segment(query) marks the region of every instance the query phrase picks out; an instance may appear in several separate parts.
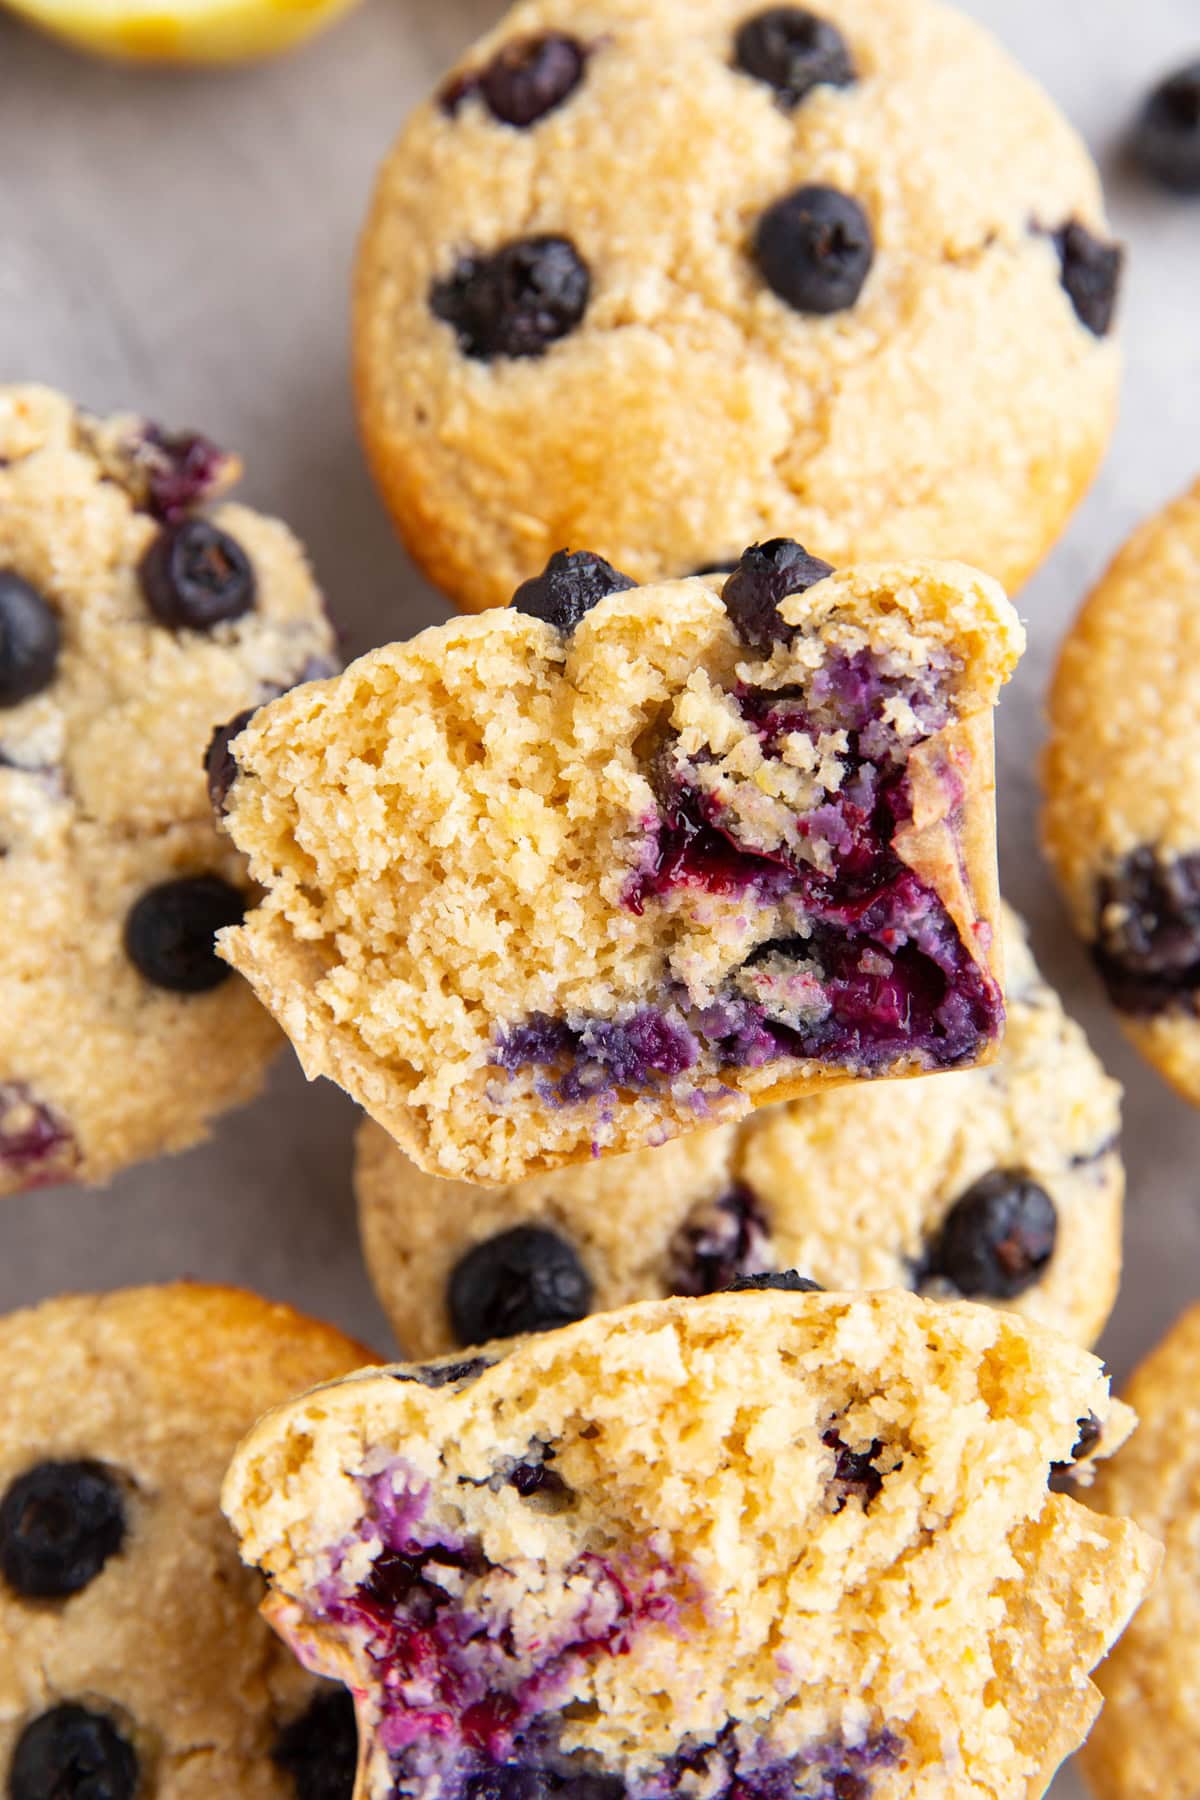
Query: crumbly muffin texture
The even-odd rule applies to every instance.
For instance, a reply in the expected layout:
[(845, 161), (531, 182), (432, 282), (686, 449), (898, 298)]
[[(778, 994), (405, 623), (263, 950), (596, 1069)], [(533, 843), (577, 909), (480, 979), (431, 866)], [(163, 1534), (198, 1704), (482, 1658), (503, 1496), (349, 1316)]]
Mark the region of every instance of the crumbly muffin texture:
[(991, 1052), (1003, 1018), (997, 968), (991, 708), (1022, 647), (1021, 628), (996, 584), (959, 565), (898, 565), (834, 572), (779, 540), (750, 550), (722, 593), (700, 580), (638, 590), (597, 559), (577, 555), (521, 590), (513, 609), (453, 622), (362, 658), (339, 680), (311, 685), (264, 708), (231, 746), (238, 768), (225, 819), (266, 899), (218, 942), (283, 1024), (309, 1073), (330, 1073), (430, 1172), (493, 1184), (603, 1151), (633, 1149), (833, 1080), (968, 1065)]
[(1130, 1515), (1165, 1546), (1164, 1569), (1143, 1610), (1097, 1676), (1106, 1704), (1084, 1754), (1083, 1770), (1098, 1800), (1190, 1800), (1200, 1789), (1200, 1749), (1196, 1729), (1196, 1697), (1200, 1682), (1200, 1307), (1186, 1313), (1136, 1371), (1128, 1386), (1128, 1399), (1137, 1407), (1143, 1424), (1110, 1466), (1105, 1464), (1089, 1497), (1104, 1513)]
[(357, 1743), (346, 1698), (300, 1669), (257, 1614), (262, 1583), (241, 1565), (218, 1504), (220, 1481), (237, 1441), (263, 1411), (317, 1381), (341, 1376), (371, 1359), (369, 1353), (330, 1327), (236, 1289), (182, 1284), (54, 1300), (0, 1319), (0, 1788), (12, 1800), (85, 1793), (113, 1800), (152, 1794), (159, 1800), (350, 1800)]
[(1200, 483), (1133, 534), (1084, 606), (1063, 647), (1050, 698), (1051, 734), (1044, 761), (1044, 840), (1078, 933), (1088, 945), (1126, 1033), (1150, 1063), (1186, 1098), (1200, 1105), (1200, 621), (1200, 489)]
[(359, 256), (353, 328), (360, 427), (377, 481), (412, 554), (460, 607), (498, 606), (559, 547), (586, 544), (644, 583), (677, 578), (736, 557), (754, 539), (784, 531), (836, 563), (925, 555), (966, 559), (1015, 589), (1048, 551), (1097, 467), (1113, 423), (1120, 365), (1113, 331), (1120, 253), (1109, 240), (1099, 180), (1085, 148), (1050, 100), (975, 22), (933, 0), (822, 0), (814, 13), (731, 0), (530, 0), (513, 8), (403, 130), (380, 173)]
[(342, 1678), (355, 1692), (364, 1756), (358, 1800), (570, 1792), (611, 1800), (627, 1795), (794, 1795), (809, 1800), (1038, 1796), (1099, 1705), (1087, 1675), (1139, 1601), (1156, 1566), (1156, 1547), (1130, 1522), (1100, 1517), (1047, 1487), (1053, 1466), (1112, 1449), (1130, 1426), (1093, 1357), (1009, 1314), (900, 1294), (860, 1296), (754, 1292), (643, 1304), (458, 1362), (402, 1366), (325, 1388), (267, 1417), (236, 1453), (223, 1498), (246, 1555), (272, 1584), (266, 1613), (310, 1668)]
[(269, 1016), (211, 953), (214, 928), (241, 916), (247, 884), (242, 861), (214, 827), (202, 765), (215, 726), (302, 679), (334, 670), (332, 634), (301, 548), (285, 526), (234, 504), (205, 507), (239, 472), (236, 462), (196, 435), (172, 436), (132, 417), (97, 420), (44, 387), (0, 387), (0, 916), (0, 1193), (63, 1181), (101, 1181), (132, 1161), (197, 1141), (214, 1115), (254, 1094), (280, 1038)]
[(1121, 1094), (1034, 965), (1020, 923), (1007, 908), (1002, 914), (1008, 1014), (1006, 1031), (994, 1064), (929, 1080), (853, 1086), (763, 1109), (742, 1122), (693, 1133), (661, 1147), (582, 1165), (488, 1191), (422, 1174), (373, 1120), (360, 1127), (355, 1168), (360, 1220), (369, 1270), (401, 1345), (411, 1357), (437, 1356), (490, 1336), (536, 1330), (637, 1300), (719, 1291), (738, 1278), (794, 1268), (827, 1289), (915, 1288), (1000, 1303), (1087, 1346), (1099, 1336), (1114, 1302), (1120, 1271), (1124, 1170), (1117, 1147)]

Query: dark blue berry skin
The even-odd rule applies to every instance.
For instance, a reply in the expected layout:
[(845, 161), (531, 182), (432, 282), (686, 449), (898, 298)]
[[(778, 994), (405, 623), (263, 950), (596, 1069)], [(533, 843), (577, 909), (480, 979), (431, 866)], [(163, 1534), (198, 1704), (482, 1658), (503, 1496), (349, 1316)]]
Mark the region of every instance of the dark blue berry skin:
[(761, 1271), (764, 1261), (769, 1262), (769, 1223), (753, 1192), (743, 1183), (736, 1183), (714, 1201), (694, 1207), (673, 1237), (667, 1253), (667, 1291), (673, 1295), (697, 1297), (726, 1290), (738, 1278)]
[(349, 1692), (340, 1688), (319, 1692), (305, 1712), (282, 1731), (272, 1752), (272, 1761), (292, 1779), (297, 1800), (352, 1800), (357, 1763), (358, 1740), (354, 1706)]
[(16, 1743), (8, 1776), (8, 1800), (134, 1800), (139, 1788), (140, 1774), (136, 1753), (111, 1718), (76, 1704), (64, 1703), (44, 1713), (27, 1725)]
[(735, 62), (739, 69), (774, 88), (779, 104), (790, 112), (818, 85), (845, 87), (857, 79), (854, 62), (842, 33), (831, 23), (809, 10), (791, 6), (772, 7), (745, 21), (735, 36)]
[(39, 1463), (12, 1482), (0, 1503), (0, 1574), (13, 1592), (26, 1599), (63, 1599), (83, 1591), (99, 1574), (109, 1559), (121, 1550), (127, 1529), (124, 1495), (117, 1477), (104, 1465), (88, 1460)]
[(581, 324), (591, 296), (591, 273), (573, 244), (563, 236), (544, 235), (512, 241), (490, 256), (471, 254), (462, 256), (451, 276), (433, 283), (429, 300), (434, 315), (454, 328), (463, 353), (476, 360), (538, 358)]
[(54, 681), (60, 646), (60, 631), (57, 615), (38, 591), (12, 571), (0, 569), (0, 709), (13, 707), (45, 690)]
[(808, 1293), (817, 1293), (825, 1291), (818, 1283), (793, 1271), (779, 1271), (739, 1277), (732, 1281), (726, 1291), (733, 1294), (750, 1292), (777, 1291)]
[(791, 642), (795, 629), (785, 623), (778, 611), (779, 604), (789, 596), (805, 592), (834, 573), (832, 566), (813, 556), (795, 541), (781, 538), (748, 548), (723, 588), (722, 601), (743, 643), (763, 656), (769, 656), (775, 644)]
[(594, 1287), (574, 1249), (556, 1233), (543, 1227), (521, 1226), (481, 1241), (462, 1257), (451, 1274), (447, 1301), (456, 1338), (465, 1345), (557, 1328), (584, 1318), (591, 1309)]
[(242, 732), (254, 716), (255, 709), (251, 708), (244, 711), (227, 723), (216, 728), (205, 753), (204, 764), (209, 797), (215, 813), (219, 816), (224, 812), (226, 800), (239, 771), (237, 763), (230, 749), (231, 741)]
[(1097, 338), (1109, 335), (1114, 322), (1124, 263), (1124, 252), (1121, 247), (1098, 239), (1077, 221), (1071, 221), (1052, 234), (1059, 255), (1062, 284), (1082, 325)]
[(254, 570), (245, 552), (235, 539), (203, 518), (187, 518), (164, 526), (150, 544), (138, 568), (139, 582), (149, 611), (159, 623), (171, 629), (209, 632), (220, 624), (246, 615), (255, 605), (256, 585)]
[(994, 1170), (975, 1183), (953, 1206), (929, 1255), (928, 1273), (945, 1278), (966, 1297), (1013, 1300), (1036, 1283), (1053, 1255), (1057, 1238), (1057, 1213), (1049, 1194), (1028, 1176), (1020, 1171)]
[(199, 994), (216, 988), (232, 974), (231, 968), (217, 957), (214, 944), (216, 931), (242, 922), (246, 903), (240, 891), (216, 875), (197, 875), (163, 883), (144, 894), (129, 911), (124, 929), (124, 952), (142, 976), (154, 986), (180, 994)]
[(1101, 880), (1097, 896), (1097, 936), (1092, 955), (1114, 1006), (1131, 1017), (1152, 1017), (1168, 1011), (1194, 1006), (1200, 991), (1200, 854), (1162, 860), (1154, 849), (1146, 846), (1135, 851)]
[(581, 84), (586, 71), (587, 51), (577, 39), (565, 33), (553, 31), (511, 40), (483, 69), (458, 76), (441, 92), (442, 109), (453, 117), (467, 100), (477, 93), (496, 120), (520, 130), (530, 129), (566, 102)]
[(1200, 195), (1200, 59), (1181, 68), (1157, 86), (1144, 104), (1136, 124), (1133, 141), (1134, 154), (1147, 174), (1161, 185), (1179, 194)]
[(552, 625), (568, 636), (588, 612), (601, 601), (613, 594), (634, 589), (638, 584), (631, 578), (616, 570), (603, 558), (593, 553), (558, 551), (552, 556), (544, 571), (518, 587), (511, 603), (515, 609)]
[(449, 1364), (415, 1365), (406, 1369), (392, 1371), (392, 1378), (403, 1383), (418, 1384), (432, 1389), (470, 1384), (494, 1364), (491, 1360), (481, 1357)]
[(838, 313), (855, 306), (875, 260), (871, 222), (855, 198), (825, 186), (804, 186), (777, 202), (762, 215), (755, 232), (754, 255), (764, 280), (781, 300), (800, 313), (820, 316)]

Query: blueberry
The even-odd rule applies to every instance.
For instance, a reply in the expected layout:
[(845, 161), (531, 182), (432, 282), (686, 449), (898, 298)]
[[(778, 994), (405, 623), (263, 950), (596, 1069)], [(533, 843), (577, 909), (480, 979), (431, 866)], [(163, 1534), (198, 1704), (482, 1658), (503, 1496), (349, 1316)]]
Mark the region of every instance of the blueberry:
[(73, 1703), (63, 1703), (44, 1713), (27, 1725), (16, 1743), (8, 1778), (8, 1800), (133, 1800), (139, 1786), (139, 1765), (135, 1751), (110, 1718)]
[(572, 632), (586, 613), (609, 595), (636, 588), (636, 581), (614, 569), (604, 558), (592, 553), (557, 551), (551, 558), (544, 571), (521, 585), (513, 597), (512, 606), (522, 612), (551, 624), (566, 635)]
[(856, 1452), (848, 1448), (835, 1428), (823, 1433), (822, 1444), (836, 1452), (834, 1479), (839, 1488), (835, 1511), (841, 1513), (852, 1494), (862, 1499), (864, 1512), (869, 1510), (871, 1504), (882, 1490), (884, 1477), (874, 1465), (875, 1458), (879, 1456), (882, 1446), (879, 1440), (874, 1440), (866, 1452)]
[(834, 573), (832, 566), (812, 556), (793, 540), (780, 538), (749, 548), (724, 586), (722, 600), (740, 638), (750, 648), (767, 657), (776, 642), (790, 643), (795, 628), (787, 625), (778, 612), (779, 603), (793, 594), (802, 594)]
[(1156, 87), (1143, 106), (1135, 128), (1133, 144), (1135, 154), (1147, 173), (1163, 185), (1179, 193), (1200, 195), (1200, 63), (1199, 59), (1183, 67)]
[(761, 273), (776, 295), (799, 313), (830, 315), (851, 308), (858, 300), (874, 260), (872, 227), (862, 206), (852, 197), (825, 186), (804, 186), (771, 206), (761, 217), (755, 233), (754, 254)]
[(54, 680), (60, 645), (60, 632), (57, 616), (45, 599), (27, 582), (10, 570), (0, 570), (0, 709), (12, 707), (41, 692)]
[(523, 130), (533, 126), (564, 103), (581, 83), (585, 71), (586, 51), (576, 39), (559, 31), (519, 38), (504, 46), (473, 82), (495, 119)]
[(1192, 1003), (1200, 987), (1200, 853), (1163, 861), (1152, 848), (1144, 847), (1133, 852), (1101, 880), (1097, 898), (1097, 939), (1092, 953), (1113, 1004), (1126, 1015), (1148, 1017)]
[(221, 623), (241, 617), (254, 608), (256, 585), (253, 567), (238, 541), (203, 518), (191, 518), (164, 525), (150, 544), (139, 565), (138, 576), (146, 604), (157, 621), (168, 628), (208, 632)]
[(1048, 1193), (1025, 1173), (995, 1169), (975, 1183), (951, 1208), (929, 1258), (929, 1272), (949, 1280), (963, 1296), (1012, 1300), (1036, 1283), (1055, 1252), (1058, 1214)]
[(317, 1693), (306, 1711), (281, 1731), (271, 1755), (273, 1763), (292, 1779), (297, 1800), (350, 1800), (354, 1790), (358, 1751), (357, 1727), (353, 1702), (349, 1692), (341, 1688)]
[(833, 24), (808, 10), (796, 7), (772, 7), (750, 18), (738, 30), (735, 41), (735, 59), (739, 69), (774, 88), (780, 105), (790, 111), (813, 89), (821, 84), (842, 87), (852, 84), (858, 76), (844, 36)]
[(250, 722), (256, 709), (251, 708), (242, 712), (226, 724), (216, 727), (205, 752), (204, 763), (209, 797), (215, 813), (222, 814), (228, 794), (239, 772), (237, 763), (231, 752), (230, 744)]
[(802, 1276), (794, 1270), (773, 1272), (739, 1277), (732, 1281), (726, 1291), (733, 1294), (755, 1291), (779, 1291), (808, 1293), (825, 1291), (820, 1285), (811, 1279)]
[(543, 1227), (519, 1226), (479, 1242), (458, 1261), (451, 1275), (448, 1292), (450, 1314), (457, 1340), (465, 1345), (562, 1327), (586, 1316), (592, 1304), (593, 1285), (574, 1249), (554, 1232)]
[(1114, 319), (1124, 261), (1124, 253), (1120, 246), (1097, 239), (1076, 221), (1071, 221), (1052, 234), (1060, 259), (1062, 284), (1081, 323), (1095, 336), (1104, 337), (1110, 332)]
[(695, 1297), (718, 1292), (728, 1287), (737, 1277), (757, 1273), (769, 1259), (769, 1225), (752, 1191), (739, 1182), (713, 1202), (703, 1202), (693, 1208), (673, 1238), (667, 1253), (667, 1291), (674, 1295)]
[(435, 316), (452, 326), (466, 355), (481, 360), (540, 357), (581, 323), (589, 303), (591, 290), (590, 271), (568, 238), (545, 235), (512, 241), (490, 256), (464, 255), (450, 278), (434, 282), (429, 301)]
[(413, 1365), (408, 1368), (392, 1371), (392, 1378), (400, 1382), (416, 1384), (432, 1389), (470, 1384), (494, 1364), (491, 1359), (480, 1357), (458, 1362), (424, 1365)]
[(124, 1500), (120, 1484), (111, 1471), (93, 1460), (40, 1463), (12, 1482), (0, 1504), (0, 1572), (8, 1586), (24, 1599), (63, 1599), (82, 1591), (97, 1577), (109, 1559), (121, 1550), (127, 1530)]
[(144, 978), (156, 986), (177, 993), (199, 994), (218, 987), (233, 971), (218, 958), (213, 944), (216, 931), (241, 922), (246, 911), (243, 895), (223, 878), (213, 875), (198, 875), (165, 882), (149, 890), (132, 906), (125, 923), (124, 946), (127, 956)]
[(232, 459), (202, 434), (191, 432), (171, 433), (149, 424), (144, 430), (138, 459), (146, 481), (146, 510), (161, 521), (174, 521), (223, 486)]

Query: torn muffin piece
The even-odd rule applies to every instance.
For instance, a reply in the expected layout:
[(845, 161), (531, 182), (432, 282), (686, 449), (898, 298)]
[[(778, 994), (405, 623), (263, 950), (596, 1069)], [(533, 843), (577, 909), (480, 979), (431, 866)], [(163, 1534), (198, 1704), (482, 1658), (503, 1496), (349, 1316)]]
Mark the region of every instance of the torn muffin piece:
[(1086, 1732), (1100, 1701), (1087, 1676), (1140, 1601), (1157, 1569), (1158, 1549), (1132, 1522), (1098, 1516), (1048, 1484), (1076, 1455), (1089, 1462), (1118, 1445), (1132, 1424), (1091, 1355), (1009, 1314), (898, 1293), (852, 1296), (754, 1289), (735, 1294), (643, 1304), (461, 1360), (363, 1373), (291, 1402), (261, 1421), (236, 1454), (223, 1496), (245, 1557), (268, 1577), (267, 1616), (308, 1668), (343, 1680), (355, 1695), (362, 1751), (356, 1800), (482, 1800), (482, 1796), (795, 1796), (797, 1800), (898, 1800), (905, 1796), (1032, 1800)]
[(1001, 1026), (991, 710), (1023, 647), (1021, 627), (996, 583), (962, 565), (915, 563), (834, 571), (790, 542), (753, 547), (722, 587), (703, 579), (639, 589), (594, 557), (560, 557), (503, 612), (449, 623), (363, 657), (343, 676), (263, 708), (229, 746), (238, 771), (226, 796), (226, 823), (266, 898), (218, 942), (290, 1034), (308, 1074), (330, 1074), (428, 1171), (493, 1184), (599, 1153), (634, 1149), (834, 1082), (972, 1066), (993, 1053)]

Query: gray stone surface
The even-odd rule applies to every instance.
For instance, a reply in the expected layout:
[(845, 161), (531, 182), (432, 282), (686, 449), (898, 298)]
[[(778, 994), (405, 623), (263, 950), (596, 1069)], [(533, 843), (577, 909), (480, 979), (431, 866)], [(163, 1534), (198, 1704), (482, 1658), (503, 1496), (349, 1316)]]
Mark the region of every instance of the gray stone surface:
[[(353, 652), (442, 618), (445, 609), (397, 548), (367, 480), (355, 441), (346, 380), (346, 291), (352, 248), (372, 170), (407, 107), (501, 9), (497, 0), (373, 0), (320, 43), (279, 64), (222, 74), (125, 72), (77, 57), (0, 18), (0, 379), (43, 377), (97, 406), (135, 406), (167, 421), (196, 423), (247, 457), (246, 497), (286, 516), (306, 540)], [(1035, 751), (1042, 734), (1040, 706), (1055, 647), (1076, 604), (1131, 525), (1197, 474), (1200, 335), (1195, 328), (1199, 210), (1155, 195), (1122, 165), (1121, 131), (1146, 84), (1200, 45), (1194, 0), (969, 0), (969, 10), (987, 22), (1049, 87), (1087, 136), (1104, 167), (1118, 228), (1133, 253), (1124, 317), (1129, 368), (1120, 431), (1103, 475), (1063, 544), (1020, 601), (1031, 627), (1031, 651), (1002, 710), (1001, 734), (1002, 858), (1007, 894), (1032, 919), (1037, 951), (1127, 1088), (1126, 1147), (1131, 1177), (1127, 1281), (1105, 1348), (1119, 1376), (1200, 1289), (1199, 1121), (1126, 1051), (1065, 928), (1035, 841)], [(0, 1307), (75, 1288), (187, 1275), (242, 1281), (324, 1313), (384, 1348), (389, 1339), (360, 1267), (353, 1227), (348, 1154), (354, 1111), (329, 1085), (307, 1090), (294, 1066), (283, 1063), (261, 1103), (227, 1122), (206, 1148), (131, 1172), (105, 1193), (43, 1193), (6, 1202), (0, 1212)], [(1060, 1800), (1079, 1793), (1068, 1774), (1054, 1790)]]

